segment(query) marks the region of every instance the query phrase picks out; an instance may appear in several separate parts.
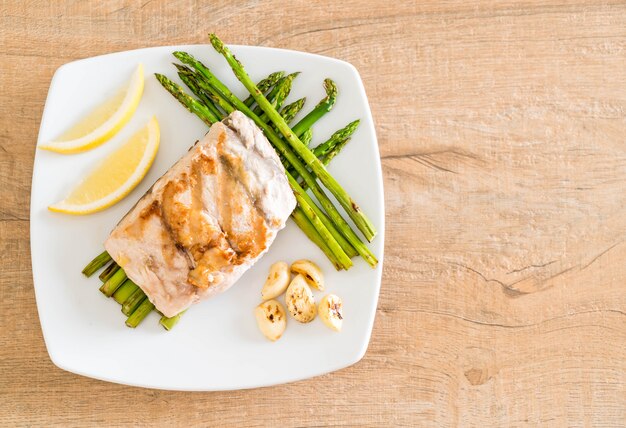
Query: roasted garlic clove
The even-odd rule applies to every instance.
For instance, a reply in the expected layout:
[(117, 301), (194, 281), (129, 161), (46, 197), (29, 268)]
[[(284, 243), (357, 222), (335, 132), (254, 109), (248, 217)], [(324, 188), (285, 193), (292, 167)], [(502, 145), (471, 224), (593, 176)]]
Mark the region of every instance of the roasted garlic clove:
[(262, 303), (255, 308), (255, 314), (258, 326), (265, 337), (272, 341), (278, 340), (284, 332), (286, 328), (287, 317), (284, 309), (281, 303), (275, 300), (269, 300)]
[(262, 300), (272, 299), (281, 295), (288, 288), (290, 279), (289, 266), (284, 262), (276, 262), (270, 267), (270, 271), (261, 291)]
[(298, 321), (302, 323), (306, 323), (310, 322), (315, 318), (317, 310), (315, 303), (314, 297), (303, 275), (298, 274), (291, 282), (286, 292), (285, 297), (288, 312)]
[(321, 291), (324, 290), (324, 278), (321, 269), (313, 261), (302, 259), (298, 260), (291, 265), (291, 271), (296, 274), (301, 274), (309, 285)]
[(327, 294), (321, 301), (318, 309), (320, 317), (326, 326), (336, 331), (341, 331), (343, 321), (342, 306), (342, 300), (337, 296), (333, 294)]

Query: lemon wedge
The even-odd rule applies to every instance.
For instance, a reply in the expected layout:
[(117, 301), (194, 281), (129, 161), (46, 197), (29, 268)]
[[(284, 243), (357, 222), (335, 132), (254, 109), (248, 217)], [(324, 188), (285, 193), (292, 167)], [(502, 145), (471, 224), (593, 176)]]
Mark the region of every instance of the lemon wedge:
[(123, 145), (111, 154), (82, 181), (70, 194), (66, 199), (48, 207), (51, 211), (77, 215), (83, 215), (99, 211), (111, 206), (123, 198), (138, 185), (150, 168), (158, 151), (160, 136), (158, 121), (153, 117), (142, 129), (135, 134)]
[(94, 109), (57, 139), (40, 145), (39, 148), (65, 154), (81, 152), (95, 147), (108, 140), (124, 126), (133, 115), (140, 101), (144, 86), (144, 78), (143, 65), (139, 64), (132, 76), (127, 86), (102, 104)]

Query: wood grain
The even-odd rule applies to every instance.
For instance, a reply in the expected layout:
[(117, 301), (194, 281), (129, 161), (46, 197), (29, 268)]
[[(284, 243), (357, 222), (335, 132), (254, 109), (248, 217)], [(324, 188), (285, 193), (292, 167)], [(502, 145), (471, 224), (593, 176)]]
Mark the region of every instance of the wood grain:
[[(212, 425), (287, 426), (624, 426), (626, 419), (626, 29), (626, 3), (609, 1), (471, 2), (458, 1), (384, 2), (347, 0), (340, 2), (194, 2), (156, 1), (73, 2), (0, 1), (0, 325), (0, 426), (208, 426)], [(277, 387), (226, 393), (188, 393), (147, 390), (110, 384), (66, 373), (50, 363), (42, 338), (35, 305), (30, 266), (28, 210), (33, 154), (46, 92), (55, 69), (67, 61), (113, 51), (168, 44), (204, 42), (207, 31), (216, 31), (226, 42), (297, 49), (341, 58), (355, 64), (363, 77), (376, 121), (385, 176), (387, 235), (384, 279), (372, 340), (365, 358), (353, 367), (315, 379)]]

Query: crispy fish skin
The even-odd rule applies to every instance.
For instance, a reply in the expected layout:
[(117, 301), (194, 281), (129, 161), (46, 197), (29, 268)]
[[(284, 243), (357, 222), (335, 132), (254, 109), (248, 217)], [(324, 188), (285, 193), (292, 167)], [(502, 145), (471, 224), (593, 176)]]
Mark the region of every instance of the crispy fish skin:
[(117, 225), (105, 242), (105, 248), (126, 273), (145, 293), (158, 310), (168, 317), (174, 316), (196, 302), (226, 290), (267, 251), (278, 231), (283, 228), (296, 203), (280, 160), (259, 128), (238, 110), (222, 121), (213, 125), (204, 139), (198, 142), (174, 165), (162, 176)]

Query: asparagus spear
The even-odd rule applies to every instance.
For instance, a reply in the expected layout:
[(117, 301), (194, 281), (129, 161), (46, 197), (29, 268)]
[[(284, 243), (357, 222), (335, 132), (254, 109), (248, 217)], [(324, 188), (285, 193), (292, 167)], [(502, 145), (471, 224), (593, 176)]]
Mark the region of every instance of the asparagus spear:
[(114, 300), (120, 304), (122, 304), (139, 288), (132, 280), (128, 279), (113, 293)]
[(127, 277), (123, 269), (119, 269), (100, 287), (100, 291), (108, 297), (111, 297), (116, 290), (126, 281)]
[(295, 125), (292, 129), (293, 133), (300, 138), (306, 130), (310, 129), (312, 125), (324, 115), (331, 110), (335, 102), (337, 94), (337, 87), (331, 79), (324, 79), (324, 86), (326, 93), (326, 97), (320, 101), (316, 107)]
[[(291, 215), (292, 218), (298, 227), (305, 233), (307, 237), (319, 247), (331, 261), (337, 270), (341, 270), (343, 268), (326, 243), (317, 232), (300, 207), (298, 205)], [(289, 123), (292, 119), (303, 106), (306, 98), (302, 98), (283, 108), (280, 115)], [(333, 234), (348, 256), (352, 257), (356, 255), (356, 251), (345, 239), (341, 234), (337, 235)], [(312, 130), (309, 128), (302, 137), (308, 136), (307, 146), (312, 136)], [(320, 211), (319, 215), (329, 222), (331, 221)], [(332, 234), (335, 227), (327, 225)], [(306, 190), (305, 184), (301, 184), (302, 188)], [(280, 156), (282, 160), (284, 164), (284, 157)]]
[[(282, 71), (272, 73), (257, 83), (259, 90), (265, 93), (279, 81), (284, 75), (284, 71)], [(251, 107), (254, 102), (254, 98), (250, 96), (244, 101), (245, 106)]]
[[(304, 200), (313, 210), (315, 214), (326, 227), (330, 233), (340, 246), (345, 253), (350, 258), (360, 253), (358, 251), (344, 235), (337, 229), (332, 221), (318, 206), (306, 192), (305, 186), (306, 182), (297, 190), (301, 192), (301, 196)], [(289, 172), (286, 172), (287, 176), (297, 182), (297, 180), (291, 176)], [(351, 262), (348, 266), (343, 266), (347, 270), (352, 264)], [(326, 244), (332, 248), (331, 242)], [(361, 242), (363, 246), (365, 245)]]
[(307, 237), (319, 247), (334, 265), (337, 270), (341, 270), (343, 268), (336, 258), (333, 252), (315, 229), (312, 223), (308, 219), (300, 206), (297, 206), (292, 213), (291, 217), (301, 230), (303, 230)]
[[(322, 182), (328, 190), (330, 190), (369, 242), (374, 238), (376, 231), (370, 220), (361, 210), (358, 205), (347, 193), (325, 168), (319, 159), (301, 142), (297, 136), (258, 89), (243, 68), (242, 64), (234, 57), (230, 51), (215, 34), (210, 34), (210, 41), (217, 52), (223, 55), (237, 77), (255, 99), (257, 103), (267, 114), (270, 119), (279, 129), (291, 146)], [(217, 88), (221, 93), (224, 89), (229, 92), (223, 84)], [(313, 191), (314, 186), (308, 183)], [(298, 171), (303, 177), (302, 171)]]
[(128, 316), (132, 314), (143, 301), (147, 297), (143, 291), (139, 288), (133, 292), (123, 303), (122, 308), (122, 313)]
[(292, 87), (293, 81), (300, 73), (296, 72), (297, 73), (292, 73), (285, 77), (283, 83), (276, 85), (276, 93), (275, 97), (271, 101), (275, 109), (279, 110), (282, 106), (285, 100), (289, 96)]
[[(276, 109), (280, 108), (284, 99), (286, 99), (291, 90), (292, 85), (294, 78), (301, 73), (296, 72), (288, 75), (282, 78), (267, 95), (267, 99), (273, 104)], [(258, 106), (252, 111), (256, 114), (261, 117), (262, 120), (268, 120), (263, 118), (263, 110)]]
[(99, 270), (111, 261), (111, 257), (106, 250), (93, 259), (90, 263), (86, 265), (82, 272), (85, 276), (89, 277), (93, 275), (97, 271)]
[[(319, 105), (315, 108), (318, 109), (318, 113), (314, 115), (315, 109), (304, 118), (308, 118), (305, 124), (299, 126), (308, 128), (302, 132), (301, 139), (305, 145), (309, 145), (312, 135), (311, 126), (324, 115), (319, 113)], [(277, 94), (282, 82), (285, 82), (288, 77), (295, 76), (300, 73), (293, 73), (292, 75), (288, 75), (287, 78), (283, 78), (277, 85), (275, 88), (276, 92), (272, 91), (267, 95), (267, 98), (272, 104), (277, 111), (282, 102), (275, 102), (275, 98), (280, 100), (280, 96)], [(258, 107), (252, 111), (258, 115), (263, 122), (268, 122), (268, 116)], [(280, 115), (282, 116), (286, 123), (290, 123), (295, 115), (302, 107), (301, 105), (293, 115), (286, 115), (281, 110)], [(280, 132), (274, 124), (268, 123), (276, 132)], [(291, 87), (291, 83), (289, 83), (289, 91)], [(334, 104), (334, 96), (332, 102)], [(331, 86), (334, 87), (334, 82)], [(283, 97), (286, 98), (286, 97), (288, 93)], [(305, 142), (305, 137), (308, 141)], [(322, 99), (321, 105), (324, 101)], [(335, 92), (336, 94), (336, 87)]]
[(132, 313), (126, 320), (126, 325), (129, 327), (134, 328), (154, 309), (154, 305), (146, 298)]
[(181, 87), (164, 76), (156, 72), (155, 75), (164, 88), (168, 90), (176, 99), (192, 113), (202, 113), (203, 121), (209, 126), (218, 121), (218, 120), (210, 110), (205, 106), (185, 93)]
[(328, 165), (332, 160), (345, 146), (350, 140), (350, 138), (348, 138), (334, 145), (334, 147), (328, 151), (323, 160), (324, 165)]
[(99, 278), (102, 282), (106, 282), (116, 271), (120, 269), (119, 265), (114, 261), (112, 261), (103, 271), (99, 276)]
[(307, 98), (301, 98), (282, 108), (280, 112), (281, 115), (287, 123), (290, 123), (297, 114), (303, 107)]
[[(295, 116), (302, 108), (304, 106), (305, 98), (302, 98), (284, 107), (280, 112), (281, 116), (284, 118), (287, 123), (291, 122)], [(281, 154), (278, 154), (281, 161), (281, 163), (285, 164), (286, 160)], [(274, 131), (278, 132), (277, 128), (273, 127)]]
[[(337, 143), (327, 152), (325, 156), (319, 158), (326, 167), (332, 160), (345, 146), (350, 140), (350, 137), (344, 140)], [(305, 191), (308, 188), (304, 182), (300, 182), (301, 186)]]
[(204, 79), (198, 79), (196, 82), (212, 101), (214, 103), (220, 107), (227, 115), (231, 113), (236, 110), (219, 92)]
[(218, 119), (221, 115), (221, 113), (213, 103), (206, 95), (197, 85), (193, 71), (187, 67), (178, 64), (174, 64), (179, 70), (178, 74), (180, 78), (186, 85), (200, 100), (213, 114)]
[[(347, 270), (351, 265), (350, 256), (355, 254), (356, 245), (360, 245), (362, 250), (356, 249), (371, 265), (377, 262), (373, 255), (354, 233), (334, 208), (328, 198), (317, 184), (306, 168), (302, 165), (297, 157), (277, 135), (236, 97), (226, 89), (230, 93), (230, 100), (226, 100), (221, 91), (217, 91), (215, 87), (204, 81), (198, 81), (199, 85), (212, 93), (217, 103), (225, 110), (227, 114), (235, 110), (234, 106), (229, 103), (231, 99), (245, 113), (266, 130), (266, 135), (270, 135), (270, 140), (273, 144), (287, 159), (292, 165), (296, 164), (296, 170), (302, 174), (309, 185), (314, 184), (313, 192), (316, 196), (326, 198), (322, 203), (325, 209), (333, 208), (336, 216), (343, 222), (342, 226), (347, 232), (340, 232), (335, 226), (329, 217), (322, 213), (298, 184), (296, 180), (290, 180), (294, 194), (299, 193), (301, 199), (307, 199), (299, 202), (310, 206), (302, 206), (307, 217), (315, 213), (317, 219), (308, 218), (316, 226), (321, 223), (325, 229), (318, 232), (327, 238), (330, 232), (331, 242), (327, 242), (330, 248), (335, 249), (338, 243), (342, 251), (335, 254)], [(191, 65), (199, 72), (204, 71), (211, 78), (216, 79), (209, 70), (186, 53), (176, 52), (174, 56)], [(350, 238), (346, 239), (345, 234), (349, 234)], [(357, 244), (353, 243), (350, 237), (354, 240)]]
[[(324, 165), (328, 165), (328, 163), (324, 163), (323, 160), (328, 153), (338, 144), (350, 138), (360, 124), (360, 120), (356, 120), (351, 122), (343, 128), (335, 132), (329, 139), (312, 150), (316, 157), (317, 157), (323, 161)], [(296, 179), (298, 175), (292, 168), (290, 171)], [(308, 187), (303, 185), (303, 189)], [(338, 152), (333, 155), (334, 157)]]
[(161, 318), (159, 322), (165, 329), (169, 331), (170, 330), (177, 324), (180, 319), (180, 317), (187, 311), (185, 310), (174, 316), (169, 318), (164, 315)]
[(310, 128), (302, 134), (301, 139), (302, 143), (307, 146), (309, 146), (312, 140), (313, 136), (312, 128)]
[(304, 213), (321, 237), (324, 240), (344, 269), (348, 269), (353, 265), (350, 256), (344, 250), (337, 239), (341, 234), (333, 228), (330, 222), (317, 206), (310, 198), (295, 179), (287, 172), (286, 173), (289, 183), (292, 188), (297, 201)]
[(332, 149), (335, 145), (349, 138), (356, 130), (360, 124), (360, 120), (356, 120), (351, 122), (343, 128), (337, 131), (325, 142), (317, 146), (313, 149), (313, 153), (319, 158), (327, 155)]
[[(226, 100), (225, 104), (232, 103), (234, 107), (230, 107), (231, 111), (236, 107), (253, 120), (264, 132), (277, 151), (285, 157), (288, 161), (304, 179), (315, 195), (334, 224), (354, 248), (370, 265), (375, 266), (377, 261), (374, 255), (352, 230), (348, 224), (342, 217), (316, 181), (311, 172), (303, 165), (298, 157), (284, 141), (277, 135), (269, 125), (265, 123), (248, 108), (222, 83), (201, 63), (186, 52), (175, 52), (174, 55), (183, 62), (191, 66), (203, 76), (215, 95)], [(327, 172), (319, 160), (315, 159), (327, 176), (334, 180)], [(310, 156), (314, 156), (298, 139), (298, 142)], [(315, 164), (307, 161), (307, 164), (315, 169)], [(360, 211), (354, 203), (353, 210)], [(269, 105), (268, 101), (263, 97), (263, 102)], [(338, 188), (345, 193), (337, 183)], [(273, 109), (268, 111), (276, 113)]]

